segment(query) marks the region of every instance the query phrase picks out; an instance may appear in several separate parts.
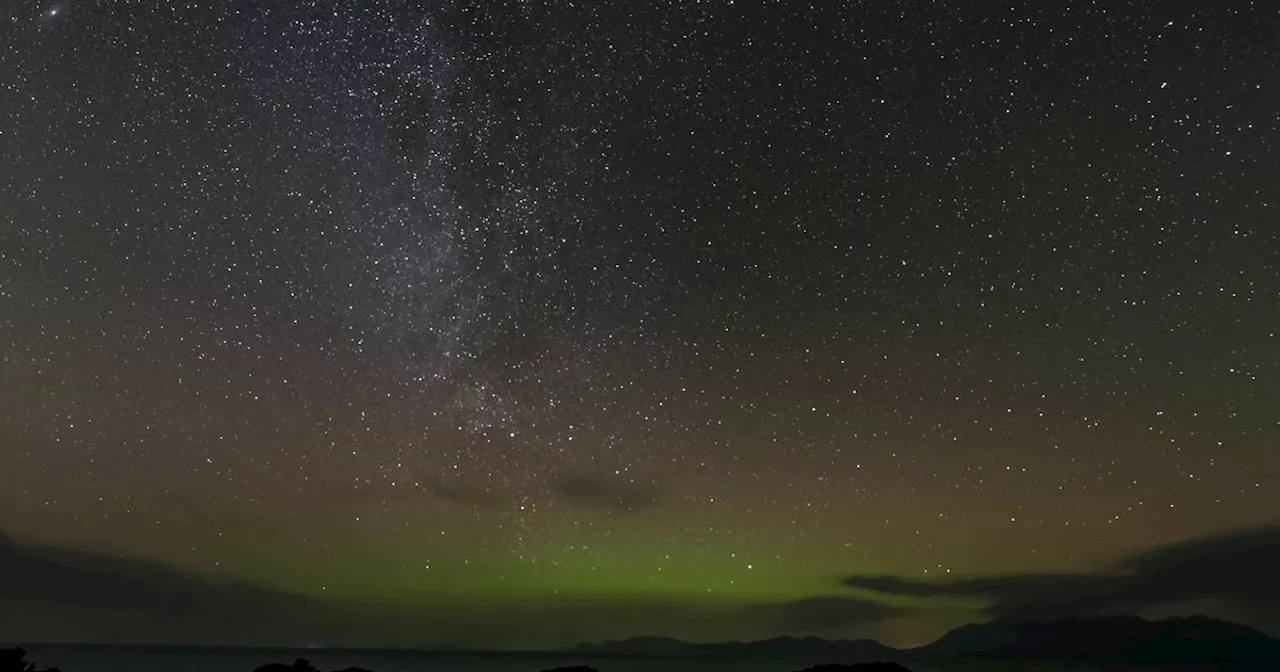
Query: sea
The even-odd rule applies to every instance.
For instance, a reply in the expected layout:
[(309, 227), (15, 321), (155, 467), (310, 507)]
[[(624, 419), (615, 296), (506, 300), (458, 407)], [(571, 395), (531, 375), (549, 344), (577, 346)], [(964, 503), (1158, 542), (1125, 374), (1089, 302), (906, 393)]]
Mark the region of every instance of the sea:
[[(26, 660), (35, 663), (38, 669), (57, 667), (62, 672), (250, 672), (270, 662), (290, 663), (302, 657), (324, 672), (355, 666), (377, 672), (540, 672), (562, 666), (586, 665), (602, 672), (791, 672), (820, 663), (847, 662), (784, 657), (759, 658), (694, 658), (626, 656), (588, 656), (551, 652), (439, 652), (303, 649), (67, 645), (51, 644), (22, 644), (28, 653)], [(1013, 672), (1018, 671), (1145, 672), (1162, 668), (1070, 663), (1030, 663), (967, 661), (907, 661), (901, 663), (914, 672)], [(1179, 671), (1198, 672), (1224, 669), (1219, 666), (1177, 666)]]

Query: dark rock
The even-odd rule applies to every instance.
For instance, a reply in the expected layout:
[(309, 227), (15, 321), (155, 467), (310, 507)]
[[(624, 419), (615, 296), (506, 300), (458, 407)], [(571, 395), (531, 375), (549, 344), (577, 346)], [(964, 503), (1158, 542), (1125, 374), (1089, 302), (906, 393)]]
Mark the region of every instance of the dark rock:
[(10, 649), (0, 649), (0, 672), (59, 672), (57, 668), (49, 668), (42, 671), (38, 671), (33, 663), (24, 662), (26, 651), (19, 647)]

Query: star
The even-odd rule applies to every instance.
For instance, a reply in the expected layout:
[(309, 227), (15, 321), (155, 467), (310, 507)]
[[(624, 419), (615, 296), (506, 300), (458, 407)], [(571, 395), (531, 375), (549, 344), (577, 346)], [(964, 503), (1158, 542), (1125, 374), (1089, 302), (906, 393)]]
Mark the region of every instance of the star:
[[(1280, 171), (1280, 98), (1257, 83), (1280, 77), (1268, 40), (1275, 14), (1203, 3), (1194, 20), (1152, 31), (1148, 13), (1031, 2), (1015, 10), (903, 12), (873, 1), (855, 16), (820, 3), (772, 3), (756, 12), (727, 11), (724, 3), (479, 3), (200, 3), (33, 0), (0, 51), (0, 173), (0, 532), (334, 600), (360, 596), (440, 610), (448, 595), (475, 610), (440, 638), (469, 641), (466, 622), (494, 618), (496, 631), (546, 630), (545, 639), (623, 629), (626, 598), (579, 629), (568, 608), (631, 594), (685, 608), (835, 594), (850, 571), (903, 577), (1087, 570), (1140, 546), (1280, 519), (1278, 426), (1266, 401), (1280, 396), (1273, 235)], [(698, 623), (653, 616), (655, 633), (711, 637)], [(46, 636), (94, 636), (75, 619), (51, 620)], [(512, 594), (548, 601), (547, 623), (534, 623)], [(924, 637), (932, 616), (903, 628)]]

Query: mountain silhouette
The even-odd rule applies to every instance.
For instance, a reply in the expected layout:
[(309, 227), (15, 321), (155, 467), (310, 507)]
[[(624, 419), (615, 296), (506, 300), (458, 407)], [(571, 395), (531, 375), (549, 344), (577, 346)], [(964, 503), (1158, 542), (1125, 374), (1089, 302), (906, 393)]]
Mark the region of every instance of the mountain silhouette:
[(1132, 616), (1071, 618), (1050, 621), (995, 622), (959, 627), (935, 642), (912, 651), (930, 655), (953, 655), (1020, 660), (1103, 660), (1123, 662), (1222, 661), (1261, 662), (1280, 661), (1280, 642), (1250, 627), (1206, 617), (1180, 618), (1152, 621)]
[(587, 654), (628, 655), (685, 655), (695, 652), (698, 644), (667, 637), (649, 636), (645, 637), (633, 637), (622, 640), (608, 640), (601, 642), (585, 642), (561, 649), (567, 652)]
[(728, 642), (697, 645), (697, 650), (717, 655), (736, 656), (818, 656), (841, 660), (872, 660), (888, 657), (901, 652), (869, 639), (853, 640), (830, 640), (814, 637), (778, 637), (754, 642)]
[(693, 643), (665, 637), (636, 637), (623, 640), (606, 641), (599, 643), (581, 643), (567, 649), (571, 653), (648, 656), (695, 655), (734, 657), (806, 656), (823, 657), (841, 660), (872, 660), (889, 657), (900, 652), (872, 640), (831, 640), (814, 637), (778, 637), (764, 640), (744, 642)]
[[(931, 644), (905, 651), (887, 647), (873, 640), (830, 640), (814, 637), (783, 637), (751, 642), (692, 643), (664, 637), (641, 637), (597, 643), (581, 643), (563, 651), (588, 655), (760, 657), (792, 657), (840, 661), (913, 660), (955, 656), (1028, 661), (1109, 661), (1130, 663), (1219, 662), (1280, 663), (1280, 641), (1248, 626), (1202, 616), (1153, 621), (1134, 616), (1117, 616), (1036, 621), (1001, 620), (959, 627)], [(890, 670), (903, 669), (895, 663), (881, 663), (881, 668), (849, 666), (820, 667), (808, 669), (833, 672), (842, 669)]]

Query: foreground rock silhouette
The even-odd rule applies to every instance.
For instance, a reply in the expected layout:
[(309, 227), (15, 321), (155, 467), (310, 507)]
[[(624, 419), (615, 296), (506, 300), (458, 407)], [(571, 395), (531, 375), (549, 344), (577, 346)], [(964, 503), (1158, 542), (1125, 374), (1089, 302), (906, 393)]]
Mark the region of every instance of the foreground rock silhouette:
[[(252, 672), (321, 672), (305, 659), (299, 658), (291, 665), (280, 663), (270, 663), (257, 668)], [(553, 668), (543, 672), (599, 672), (594, 668), (583, 666), (567, 666)], [(357, 667), (348, 667), (336, 672), (371, 672), (373, 671)], [(11, 672), (6, 668), (0, 668), (0, 672)], [(56, 669), (48, 672), (58, 672)]]
[[(909, 669), (892, 662), (872, 662), (857, 664), (826, 664), (809, 667), (796, 672), (911, 672)], [(320, 672), (306, 660), (299, 658), (291, 665), (280, 663), (271, 663), (258, 668), (253, 672)], [(574, 665), (551, 668), (542, 672), (600, 672), (595, 668), (583, 665)], [(344, 669), (338, 672), (371, 672), (371, 671), (353, 667)], [(0, 669), (0, 672), (10, 672), (6, 669)]]
[[(873, 662), (858, 664), (826, 664), (805, 668), (797, 672), (911, 672), (908, 668), (889, 662)], [(50, 668), (38, 671), (34, 664), (25, 662), (26, 651), (20, 648), (0, 650), (0, 672), (59, 672), (58, 668)], [(321, 672), (306, 659), (298, 658), (293, 664), (277, 663), (268, 663), (257, 668), (252, 672)], [(594, 667), (581, 665), (550, 668), (542, 672), (599, 672)], [(373, 672), (364, 668), (349, 667), (336, 672)]]
[(0, 672), (59, 672), (57, 668), (49, 668), (45, 670), (38, 670), (33, 663), (25, 662), (26, 650), (20, 648), (4, 649), (0, 650)]

